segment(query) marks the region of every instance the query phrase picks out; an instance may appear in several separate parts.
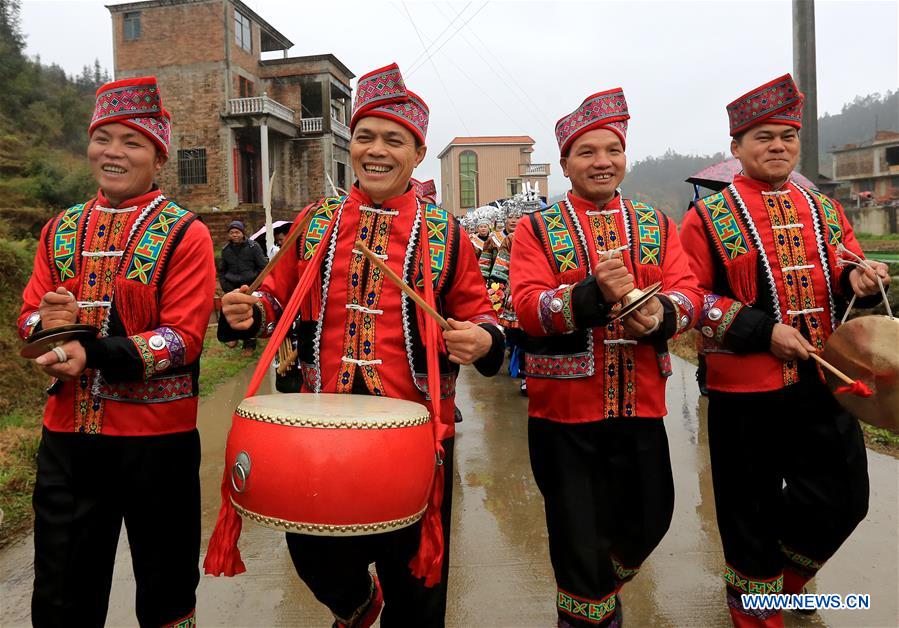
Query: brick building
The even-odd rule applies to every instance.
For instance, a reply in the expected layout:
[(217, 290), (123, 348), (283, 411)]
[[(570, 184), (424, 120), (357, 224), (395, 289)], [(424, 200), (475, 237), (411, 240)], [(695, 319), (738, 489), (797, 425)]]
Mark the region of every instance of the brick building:
[(835, 187), (834, 196), (842, 202), (856, 230), (875, 235), (899, 232), (899, 162), (899, 133), (891, 131), (878, 131), (873, 140), (860, 144), (851, 144), (831, 151), (833, 158), (833, 183)]
[[(162, 90), (164, 106), (173, 114), (173, 126), (170, 159), (158, 177), (160, 186), (186, 206), (199, 211), (215, 207), (248, 220), (251, 225), (257, 225), (266, 194), (276, 214), (289, 213), (332, 191), (331, 185), (346, 189), (353, 181), (348, 148), (352, 72), (331, 54), (290, 57), (286, 53), (294, 44), (240, 0), (153, 0), (108, 6), (112, 16), (115, 78), (155, 74)], [(283, 51), (283, 58), (262, 59), (262, 53)]]
[(535, 142), (530, 136), (483, 136), (478, 137), (456, 137), (438, 154), (441, 164), (441, 201), (444, 208), (457, 216), (464, 215), (466, 211), (493, 201), (510, 197), (524, 190), (524, 182), (539, 186), (541, 196), (547, 196), (550, 163), (530, 163)]

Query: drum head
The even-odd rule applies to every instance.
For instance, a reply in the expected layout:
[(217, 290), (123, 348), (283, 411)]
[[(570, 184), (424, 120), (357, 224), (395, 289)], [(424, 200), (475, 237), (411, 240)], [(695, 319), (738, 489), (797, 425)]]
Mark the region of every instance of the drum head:
[(390, 398), (366, 395), (291, 393), (287, 394), (261, 395), (243, 399), (235, 413), (245, 418), (300, 427), (379, 429), (417, 426), (431, 421), (427, 409), (420, 403)]
[(73, 324), (42, 330), (34, 334), (22, 348), (20, 352), (21, 357), (33, 359), (48, 352), (54, 347), (73, 339), (81, 338), (96, 337), (99, 332), (98, 328), (91, 325)]
[[(899, 320), (885, 316), (871, 315), (853, 319), (837, 328), (825, 345), (822, 357), (852, 378), (864, 382), (875, 394), (867, 398), (847, 393), (835, 394), (836, 400), (849, 412), (864, 422), (899, 433)], [(825, 378), (831, 390), (844, 386), (843, 382), (825, 369)]]

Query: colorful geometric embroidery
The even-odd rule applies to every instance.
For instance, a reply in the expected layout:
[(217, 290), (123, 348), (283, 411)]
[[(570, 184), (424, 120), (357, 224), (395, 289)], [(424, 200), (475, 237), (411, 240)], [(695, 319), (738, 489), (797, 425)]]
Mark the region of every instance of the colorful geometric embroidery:
[(774, 578), (766, 580), (753, 580), (741, 574), (728, 565), (725, 565), (724, 572), (724, 579), (726, 584), (745, 593), (752, 594), (764, 594), (781, 593), (783, 588), (783, 576), (782, 574)]
[(335, 215), (336, 210), (340, 207), (347, 197), (342, 195), (341, 197), (330, 197), (322, 200), (320, 206), (312, 210), (314, 213), (307, 228), (306, 234), (303, 236), (302, 249), (302, 260), (311, 260), (319, 244), (326, 233)]
[(736, 316), (744, 306), (743, 304), (738, 301), (733, 301), (717, 322), (717, 325), (715, 329), (715, 338), (719, 344), (723, 344), (723, 338), (729, 328), (732, 324)]
[(166, 343), (166, 347), (169, 353), (170, 364), (170, 368), (176, 368), (182, 366), (185, 360), (185, 345), (181, 336), (173, 329), (169, 327), (161, 327), (154, 330), (154, 333), (162, 336)]
[(665, 238), (665, 230), (668, 222), (659, 216), (659, 212), (652, 207), (643, 203), (635, 201), (625, 201), (625, 205), (630, 209), (635, 220), (637, 238), (634, 244), (637, 249), (635, 259), (639, 260), (639, 264), (661, 266), (662, 262), (663, 242)]
[(592, 600), (573, 595), (558, 588), (557, 605), (560, 610), (578, 619), (598, 623), (602, 622), (607, 616), (616, 612), (617, 602), (617, 597), (614, 592), (599, 600)]
[(192, 217), (191, 213), (172, 202), (168, 202), (155, 216), (151, 215), (137, 241), (132, 250), (129, 264), (125, 273), (125, 279), (135, 280), (145, 285), (155, 284), (158, 279), (160, 264), (164, 253), (171, 244), (173, 237), (181, 231), (177, 226)]
[[(559, 288), (547, 290), (542, 292), (538, 301), (538, 317), (544, 331), (550, 335), (573, 331), (575, 327), (571, 302), (573, 287), (569, 285), (564, 285)], [(556, 317), (561, 313), (562, 315), (561, 325), (557, 324)]]
[(505, 283), (509, 283), (510, 253), (511, 255), (509, 248), (504, 246), (499, 249), (490, 274), (490, 279)]
[(194, 628), (197, 624), (195, 616), (195, 610), (192, 610), (191, 613), (173, 623), (163, 626), (163, 628)]
[(715, 245), (724, 260), (732, 260), (750, 251), (749, 238), (734, 208), (723, 191), (716, 194), (697, 201), (695, 205), (700, 215), (716, 238)]
[(729, 103), (726, 108), (728, 114), (731, 137), (769, 118), (775, 118), (784, 123), (799, 127), (801, 122), (803, 96), (789, 73), (752, 90)]
[(619, 87), (588, 96), (575, 111), (563, 117), (556, 123), (555, 132), (560, 149), (563, 154), (576, 137), (589, 129), (601, 126), (614, 126), (621, 134), (622, 138), (626, 136), (627, 129), (628, 109), (623, 90)]
[(79, 249), (77, 241), (81, 230), (80, 226), (82, 217), (87, 215), (84, 212), (87, 202), (67, 209), (58, 219), (52, 232), (51, 249), (51, 268), (55, 269), (60, 281), (74, 278), (78, 271), (78, 253)]
[[(442, 287), (450, 249), (450, 241), (449, 234), (452, 224), (452, 219), (450, 214), (436, 205), (421, 203), (420, 207), (424, 212), (427, 234), (432, 277), (435, 291), (439, 291)], [(424, 286), (424, 275), (420, 262), (418, 275), (416, 279), (416, 286), (422, 290)]]
[[(456, 384), (456, 373), (449, 373), (447, 374), (440, 374), (439, 381), (441, 399), (447, 399), (455, 394)], [(427, 374), (417, 373), (413, 375), (413, 381), (416, 388), (423, 394), (425, 399), (429, 401), (431, 400), (428, 384), (428, 379)]]
[(799, 567), (805, 572), (816, 572), (822, 568), (824, 563), (816, 561), (806, 556), (794, 551), (781, 543), (780, 548), (786, 559), (794, 565)]
[(135, 345), (139, 353), (144, 366), (144, 379), (149, 380), (152, 375), (155, 374), (156, 358), (146, 339), (141, 334), (129, 337)]
[(592, 351), (574, 354), (562, 355), (542, 355), (525, 353), (526, 373), (531, 377), (552, 378), (563, 379), (588, 377), (594, 375), (593, 358)]
[(533, 214), (539, 228), (545, 236), (543, 240), (548, 249), (549, 257), (554, 263), (554, 273), (560, 273), (581, 267), (580, 257), (575, 247), (567, 215), (561, 209), (560, 202), (544, 210)]
[(193, 396), (193, 377), (189, 374), (155, 376), (151, 379), (133, 382), (113, 383), (102, 382), (99, 388), (99, 396), (104, 398), (122, 402), (145, 403), (167, 402)]
[(626, 567), (613, 556), (611, 559), (612, 566), (618, 579), (619, 580), (625, 582), (630, 580), (640, 571), (640, 566), (630, 568)]
[(843, 231), (838, 212), (830, 199), (822, 194), (818, 191), (810, 188), (804, 188), (816, 201), (823, 215), (825, 223), (828, 229), (828, 242), (831, 246), (835, 247), (843, 241)]

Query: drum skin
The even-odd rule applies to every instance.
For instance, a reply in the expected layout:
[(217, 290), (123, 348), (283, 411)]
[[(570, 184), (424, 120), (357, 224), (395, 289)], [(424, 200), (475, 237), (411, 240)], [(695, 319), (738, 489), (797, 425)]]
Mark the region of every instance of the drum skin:
[(316, 535), (339, 536), (381, 533), (411, 525), (421, 517), (427, 504), (435, 469), (434, 437), (427, 409), (420, 404), (382, 397), (351, 395), (297, 393), (255, 396), (244, 400), (235, 411), (226, 447), (226, 462), (231, 472), (231, 500), (240, 514), (255, 523), (276, 529)]

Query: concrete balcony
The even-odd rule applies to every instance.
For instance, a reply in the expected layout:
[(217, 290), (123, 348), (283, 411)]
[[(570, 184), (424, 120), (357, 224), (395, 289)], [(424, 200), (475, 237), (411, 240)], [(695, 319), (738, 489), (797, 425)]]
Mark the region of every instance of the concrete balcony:
[(314, 134), (319, 134), (323, 132), (323, 117), (315, 117), (313, 118), (302, 118), (300, 121), (300, 130), (303, 135)]
[(351, 135), (349, 127), (336, 119), (332, 117), (331, 120), (331, 129), (333, 134), (343, 138), (348, 141), (351, 139)]
[(296, 116), (294, 110), (270, 98), (263, 94), (262, 96), (232, 99), (227, 101), (227, 113), (223, 116), (231, 127), (261, 126), (263, 122), (277, 132), (293, 137), (297, 135)]
[(520, 164), (519, 175), (522, 176), (548, 176), (550, 173), (550, 163), (539, 163), (537, 164)]

